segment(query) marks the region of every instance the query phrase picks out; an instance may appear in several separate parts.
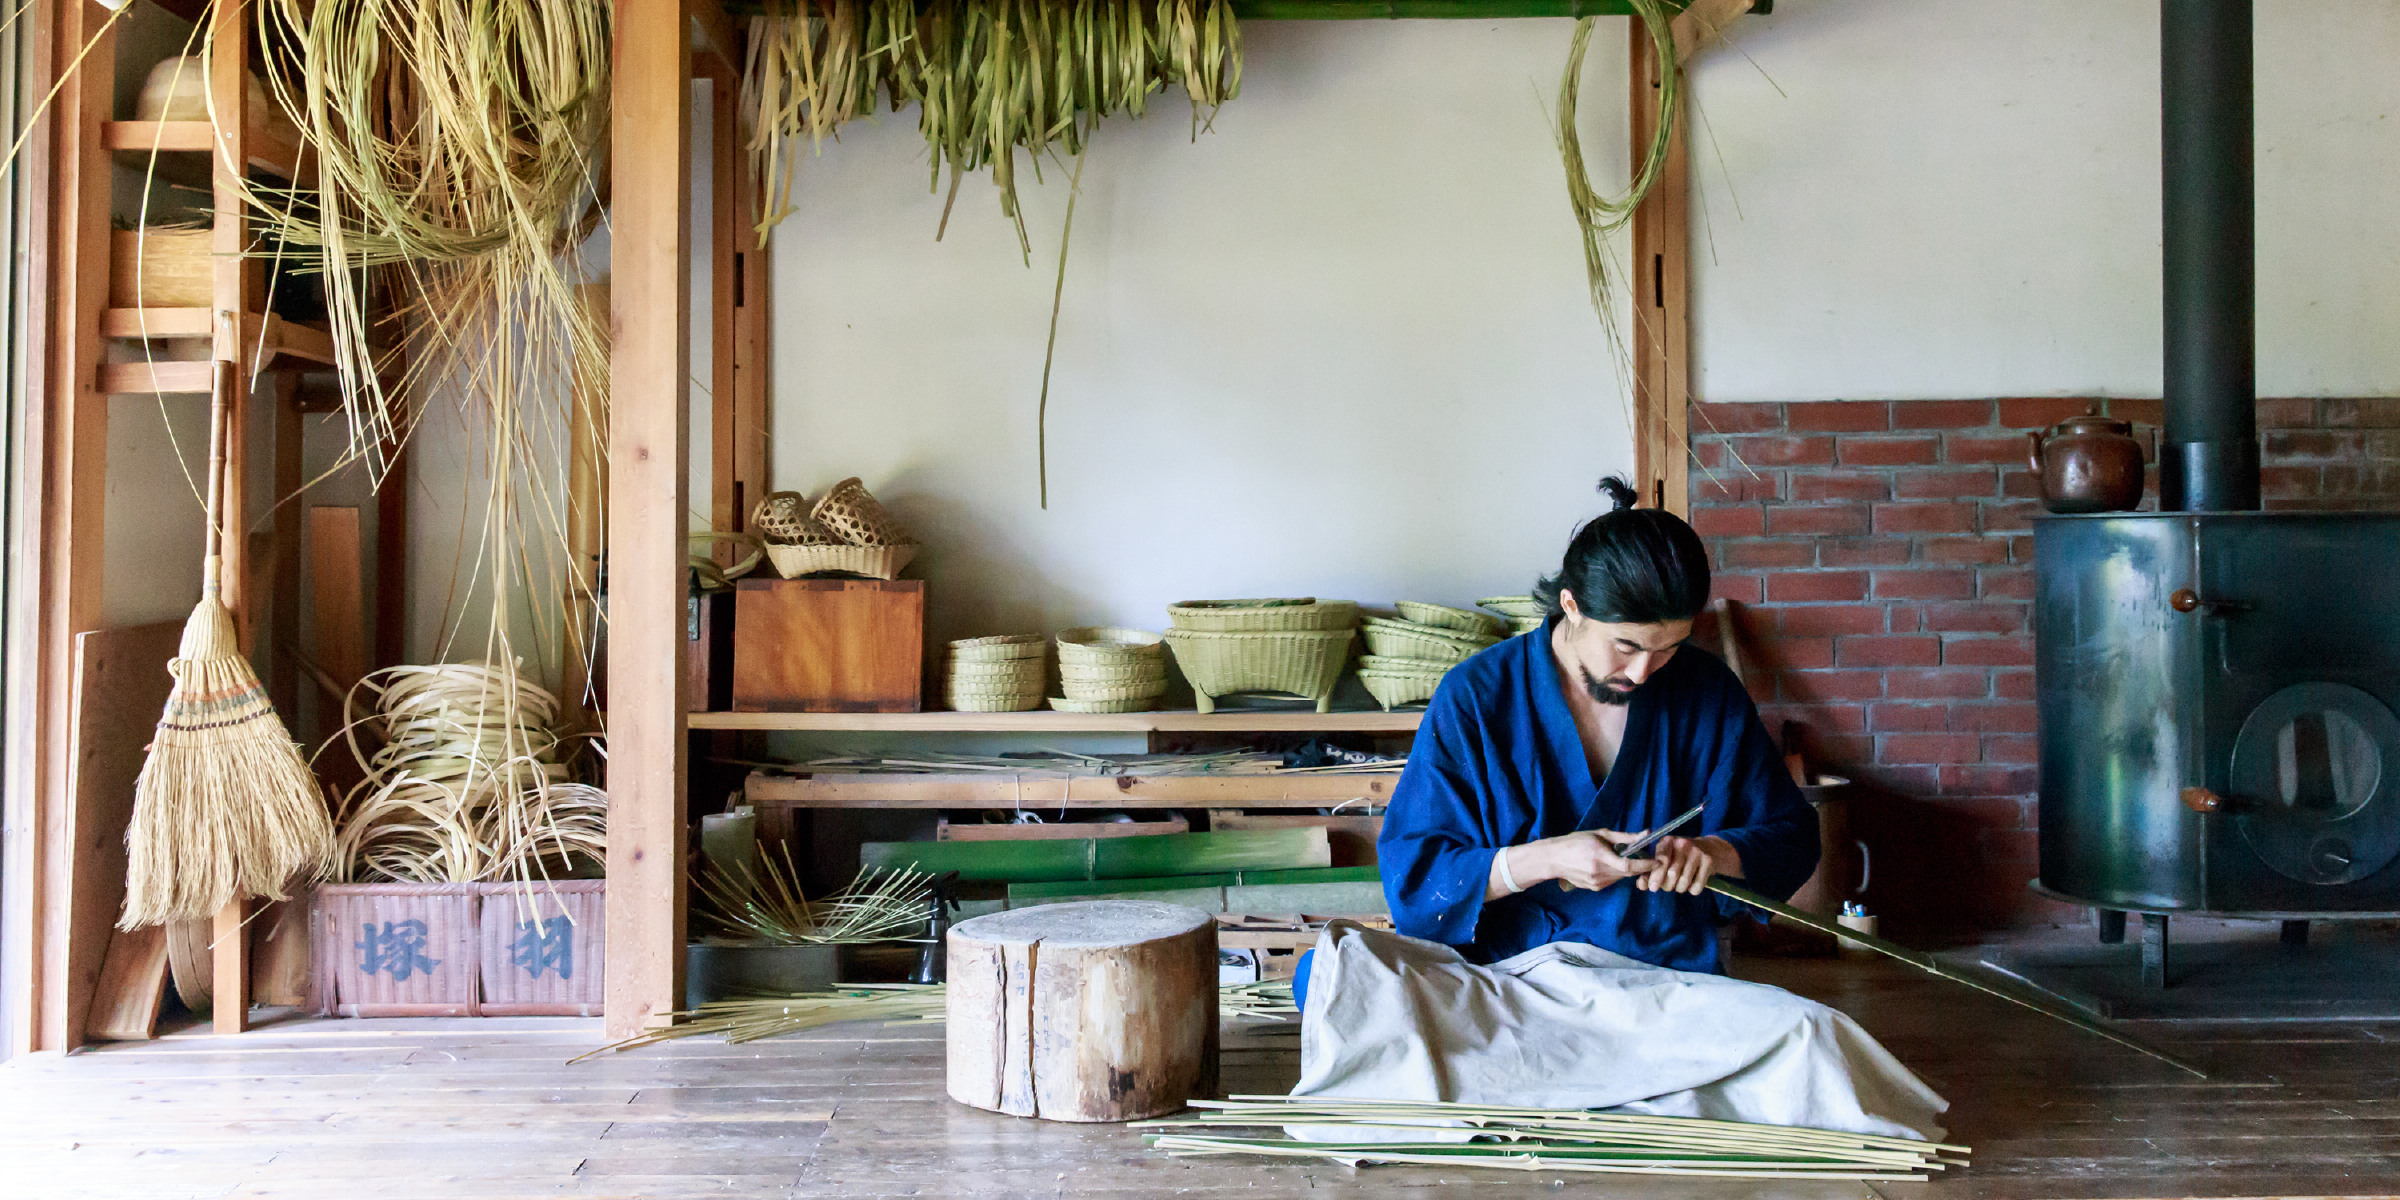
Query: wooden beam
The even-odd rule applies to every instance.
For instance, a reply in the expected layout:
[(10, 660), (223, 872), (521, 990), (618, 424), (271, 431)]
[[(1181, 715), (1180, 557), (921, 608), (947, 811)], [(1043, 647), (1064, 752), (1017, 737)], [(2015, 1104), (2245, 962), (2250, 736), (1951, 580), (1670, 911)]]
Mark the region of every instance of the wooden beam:
[[(248, 572), (247, 446), (251, 407), (247, 347), (240, 344), (240, 317), (251, 310), (247, 282), (251, 275), (241, 175), (247, 163), (249, 96), (246, 56), (248, 5), (240, 0), (218, 0), (209, 10), (211, 45), (208, 77), (218, 116), (216, 153), (212, 156), (214, 281), (212, 290), (217, 314), (229, 332), (221, 334), (220, 356), (234, 365), (223, 374), (230, 417), (227, 438), (227, 478), (222, 507), (222, 599), (233, 616), (243, 654), (254, 654), (257, 615)], [(248, 989), (247, 902), (238, 897), (218, 912), (215, 921), (212, 1026), (218, 1034), (240, 1033), (247, 1029)]]
[(272, 595), (260, 598), (270, 613), (271, 641), (268, 675), (269, 694), (288, 726), (296, 732), (298, 689), (297, 661), (290, 652), (299, 648), (300, 593), (304, 516), (300, 494), (304, 485), (303, 452), (304, 418), (296, 402), (296, 380), (283, 374), (272, 389), (274, 502), (271, 551)]
[(620, 0), (615, 12), (612, 150), (612, 346), (610, 382), (608, 556), (609, 796), (606, 1025), (612, 1037), (632, 1034), (680, 1006), (684, 944), (685, 763), (684, 678), (684, 573), (688, 475), (690, 87), (692, 26), (684, 0)]
[(685, 8), (690, 20), (691, 54), (695, 71), (713, 77), (721, 76), (738, 80), (742, 65), (741, 45), (733, 22), (720, 0), (686, 0)]
[(380, 668), (404, 664), (407, 651), (408, 506), (412, 456), (410, 442), (384, 443), (388, 471), (376, 494), (376, 525), (373, 666)]
[(769, 430), (768, 403), (770, 263), (756, 228), (761, 201), (761, 185), (756, 162), (737, 141), (734, 178), (735, 257), (734, 424), (734, 478), (738, 497), (735, 529), (747, 529), (748, 512), (769, 492)]
[(759, 770), (749, 775), (744, 787), (745, 803), (818, 808), (1167, 808), (1330, 807), (1348, 802), (1387, 804), (1400, 773), (1173, 776), (1144, 777), (1058, 774), (1049, 772), (944, 774), (857, 773), (784, 774)]
[[(712, 121), (710, 216), (711, 296), (711, 528), (729, 533), (742, 530), (750, 498), (745, 496), (738, 462), (743, 434), (736, 376), (738, 356), (737, 295), (741, 265), (738, 256), (737, 231), (739, 227), (738, 165), (742, 157), (738, 136), (738, 76), (711, 71)], [(737, 546), (721, 542), (715, 549), (720, 561), (729, 566), (738, 559)]]
[[(39, 529), (39, 812), (30, 892), (33, 937), (28, 939), (29, 1022), (18, 1044), (27, 1048), (62, 1049), (71, 1044), (68, 955), (71, 941), (73, 845), (69, 817), (77, 783), (75, 638), (97, 627), (101, 606), (108, 399), (96, 389), (96, 369), (104, 349), (97, 322), (108, 296), (111, 167), (98, 133), (113, 104), (113, 71), (80, 70), (58, 94), (50, 114), (54, 123), (47, 235), (52, 273), (33, 290), (46, 291), (48, 355), (38, 414), (28, 423), (42, 474), (33, 528)], [(60, 0), (50, 27), (51, 79), (61, 78), (89, 42), (92, 63), (114, 62), (114, 33), (95, 33), (108, 18), (105, 9), (76, 0)]]
[[(1632, 329), (1635, 384), (1636, 471), (1644, 503), (1680, 514), (1688, 513), (1689, 295), (1689, 181), (1685, 105), (1677, 106), (1667, 158), (1652, 191), (1634, 213), (1631, 257)], [(1630, 21), (1629, 103), (1634, 169), (1637, 175), (1655, 136), (1661, 71), (1647, 31), (1640, 21)]]
[(1409, 734), (1419, 728), (1424, 711), (1344, 711), (1321, 714), (1310, 710), (1250, 710), (1221, 708), (1205, 715), (1189, 709), (1117, 714), (1074, 714), (1040, 710), (1006, 713), (951, 712), (883, 713), (696, 712), (687, 717), (691, 729), (757, 732), (786, 731), (914, 733), (922, 732), (1037, 733), (1049, 734), (1107, 732), (1247, 733), (1252, 732)]

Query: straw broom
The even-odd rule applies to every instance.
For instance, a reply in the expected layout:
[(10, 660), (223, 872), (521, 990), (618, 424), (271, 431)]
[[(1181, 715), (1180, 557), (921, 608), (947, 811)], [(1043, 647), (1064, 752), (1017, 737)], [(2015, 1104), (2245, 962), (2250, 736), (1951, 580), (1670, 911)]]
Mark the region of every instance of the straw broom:
[(139, 779), (128, 836), (129, 868), (122, 929), (210, 917), (241, 895), (283, 898), (287, 880), (326, 861), (332, 833), (328, 809), (316, 782), (239, 647), (231, 616), (220, 598), (222, 565), (219, 511), (228, 482), (229, 382), (235, 363), (218, 362), (212, 403), (203, 590), (169, 670), (176, 679)]

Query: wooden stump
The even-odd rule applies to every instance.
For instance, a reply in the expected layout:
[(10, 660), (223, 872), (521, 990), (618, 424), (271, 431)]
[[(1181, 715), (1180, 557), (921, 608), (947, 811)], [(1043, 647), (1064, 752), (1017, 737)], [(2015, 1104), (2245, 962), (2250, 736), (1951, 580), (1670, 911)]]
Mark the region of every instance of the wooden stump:
[(1209, 914), (1182, 906), (1136, 901), (1095, 901), (1006, 911), (964, 921), (948, 930), (947, 999), (948, 1091), (960, 1103), (1008, 1114), (1078, 1122), (1111, 1122), (1141, 1119), (1180, 1110), (1192, 1097), (1213, 1095), (1218, 1082), (1217, 929)]

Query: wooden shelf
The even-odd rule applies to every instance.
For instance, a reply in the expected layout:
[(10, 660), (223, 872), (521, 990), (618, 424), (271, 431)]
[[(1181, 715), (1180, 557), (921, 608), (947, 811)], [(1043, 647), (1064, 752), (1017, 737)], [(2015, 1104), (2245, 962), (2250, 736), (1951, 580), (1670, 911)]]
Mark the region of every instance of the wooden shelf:
[[(335, 346), (329, 331), (273, 315), (252, 313), (244, 316), (242, 336), (245, 350), (257, 349), (260, 368), (271, 366), (278, 357), (290, 357), (328, 365), (336, 362)], [(214, 314), (207, 308), (109, 308), (101, 313), (100, 330), (103, 337), (122, 339), (168, 339), (209, 338), (214, 336)]]
[[(209, 121), (109, 121), (102, 126), (102, 147), (111, 151), (140, 154), (210, 152), (215, 144), (215, 126)], [(300, 163), (302, 147), (296, 133), (281, 121), (253, 120), (244, 140), (248, 150), (249, 165), (277, 175), (287, 181), (304, 182), (309, 173)]]
[(878, 732), (1029, 733), (1144, 733), (1155, 732), (1414, 733), (1421, 721), (1422, 711), (1352, 711), (1317, 714), (1311, 710), (1221, 710), (1206, 715), (1191, 710), (1112, 714), (1075, 714), (1047, 711), (1000, 713), (933, 712), (907, 714), (695, 712), (688, 715), (689, 728), (696, 730)]
[(924, 773), (920, 774), (878, 772), (795, 774), (780, 770), (754, 770), (744, 788), (745, 802), (762, 807), (807, 808), (1159, 808), (1330, 807), (1347, 803), (1387, 804), (1400, 772), (1304, 772), (1174, 775), (1071, 775), (1036, 769), (1023, 772)]
[(96, 389), (103, 395), (138, 394), (210, 394), (214, 389), (216, 363), (212, 359), (167, 361), (106, 363), (97, 366)]

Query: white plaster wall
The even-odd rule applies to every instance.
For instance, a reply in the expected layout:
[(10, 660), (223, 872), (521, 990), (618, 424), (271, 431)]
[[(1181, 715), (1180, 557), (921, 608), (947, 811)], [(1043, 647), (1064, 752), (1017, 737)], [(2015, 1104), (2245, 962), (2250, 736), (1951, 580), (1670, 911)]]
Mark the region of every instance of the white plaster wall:
[[(926, 190), (925, 148), (911, 115), (854, 126), (799, 169), (794, 215), (774, 232), (772, 472), (776, 487), (812, 493), (855, 473), (927, 541), (913, 574), (931, 581), (933, 639), (1111, 621), (1158, 629), (1168, 602), (1192, 597), (1295, 594), (1459, 602), (1527, 587), (1596, 505), (1595, 478), (1631, 465), (1622, 386), (1585, 290), (1579, 247), (1547, 118), (1571, 28), (1568, 21), (1255, 23), (1245, 28), (1245, 91), (1195, 143), (1180, 92), (1164, 95), (1143, 122), (1110, 121), (1094, 140), (1077, 209), (1049, 405), (1049, 510), (1038, 506), (1035, 421), (1066, 179), (1020, 185), (1036, 254), (1030, 269), (986, 179), (969, 177), (939, 245), (940, 196)], [(1584, 108), (1586, 150), (1605, 186), (1622, 187), (1625, 36), (1613, 21), (1593, 53)]]
[[(1739, 23), (1736, 50), (1709, 54), (1692, 71), (1699, 108), (1694, 166), (1703, 206), (1695, 283), (1696, 389), (1711, 401), (2062, 394), (2158, 395), (2160, 384), (2157, 4), (2127, 0), (1780, 0), (1773, 15)], [(2383, 0), (2260, 0), (2256, 7), (2259, 387), (2267, 395), (2389, 395), (2400, 391), (2400, 343), (2387, 334), (2400, 314), (2400, 231), (2390, 199), (2400, 188), (2400, 7)]]

